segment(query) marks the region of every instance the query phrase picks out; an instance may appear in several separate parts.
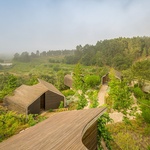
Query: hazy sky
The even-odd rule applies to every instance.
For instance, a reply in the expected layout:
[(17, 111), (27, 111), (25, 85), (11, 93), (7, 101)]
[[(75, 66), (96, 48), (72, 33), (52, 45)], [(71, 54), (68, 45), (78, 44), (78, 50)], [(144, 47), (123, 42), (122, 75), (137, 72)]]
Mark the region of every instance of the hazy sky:
[(80, 44), (83, 46), (86, 44), (96, 44), (97, 41), (107, 39), (119, 37), (147, 36), (150, 36), (150, 0), (0, 0), (0, 53), (7, 52), (19, 52), (26, 51), (33, 52), (37, 50), (44, 51), (60, 49), (75, 49), (76, 46)]

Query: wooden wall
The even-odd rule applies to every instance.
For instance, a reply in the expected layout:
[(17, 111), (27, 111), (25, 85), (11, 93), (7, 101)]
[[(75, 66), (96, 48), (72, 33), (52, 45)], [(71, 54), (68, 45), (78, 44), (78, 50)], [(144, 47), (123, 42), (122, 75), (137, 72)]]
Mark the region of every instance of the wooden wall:
[(39, 114), (41, 110), (40, 109), (40, 98), (39, 98), (33, 102), (28, 108), (28, 114)]
[(49, 91), (45, 93), (45, 110), (52, 109), (57, 109), (59, 106), (61, 101), (65, 102), (64, 101), (64, 97), (55, 93), (54, 93), (50, 91)]
[(87, 130), (84, 134), (82, 138), (83, 145), (84, 144), (87, 148), (89, 150), (97, 150), (97, 121), (95, 121)]

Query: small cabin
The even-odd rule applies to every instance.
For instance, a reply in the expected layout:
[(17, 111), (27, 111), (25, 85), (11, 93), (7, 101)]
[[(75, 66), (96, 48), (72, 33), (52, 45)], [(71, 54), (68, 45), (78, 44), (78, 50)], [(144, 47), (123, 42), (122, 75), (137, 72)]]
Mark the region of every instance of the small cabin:
[[(109, 73), (105, 74), (103, 77), (102, 75), (101, 82), (102, 86), (104, 84), (108, 84), (108, 83), (110, 79), (109, 78)], [(118, 70), (114, 70), (114, 75), (117, 79), (122, 80), (122, 76), (121, 72), (117, 71)]]
[(64, 80), (64, 84), (69, 87), (72, 88), (73, 86), (73, 80), (72, 75), (67, 74), (66, 76), (65, 74)]
[(65, 107), (65, 98), (63, 94), (55, 87), (51, 84), (45, 81), (41, 80), (39, 80), (39, 83), (33, 86), (23, 85), (17, 88), (12, 95), (4, 97), (4, 106), (5, 106), (10, 110), (17, 111), (15, 112), (26, 114), (39, 114), (41, 111), (46, 110), (53, 109), (57, 109), (62, 101), (64, 104)]

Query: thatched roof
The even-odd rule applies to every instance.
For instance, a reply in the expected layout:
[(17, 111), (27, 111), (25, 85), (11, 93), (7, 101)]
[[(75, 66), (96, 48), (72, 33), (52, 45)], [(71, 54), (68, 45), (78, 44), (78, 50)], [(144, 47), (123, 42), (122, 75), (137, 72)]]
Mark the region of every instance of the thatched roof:
[(41, 84), (47, 88), (47, 90), (52, 91), (52, 92), (62, 96), (65, 96), (53, 85), (52, 84), (40, 79), (37, 80), (41, 83)]
[[(0, 149), (5, 150), (58, 150), (85, 150), (90, 148), (85, 147), (84, 143), (89, 142), (91, 146), (92, 145), (96, 145), (93, 140), (95, 135), (94, 134), (91, 138), (91, 134), (94, 130), (98, 130), (94, 128), (93, 127), (91, 132), (90, 133), (89, 130), (88, 130), (104, 112), (106, 111), (106, 108), (93, 108), (95, 109), (77, 110), (66, 112), (62, 112), (54, 115), (40, 123), (6, 140), (1, 143), (0, 144)], [(88, 131), (89, 133), (86, 138), (84, 136), (85, 134)], [(83, 142), (83, 137), (85, 138)]]
[(115, 77), (121, 80), (122, 77), (122, 73), (116, 70), (114, 70), (114, 73)]
[(27, 108), (25, 107), (27, 107), (40, 97), (41, 95), (48, 91), (52, 91), (52, 92), (62, 96), (64, 95), (55, 87), (51, 84), (40, 79), (39, 78), (39, 83), (35, 85), (31, 86), (23, 85), (19, 87), (14, 91), (13, 95), (5, 97), (5, 99), (6, 99), (14, 103), (19, 105), (19, 106)]
[(72, 75), (67, 74), (66, 76), (65, 74), (64, 80), (64, 84), (69, 87), (72, 88), (73, 80)]

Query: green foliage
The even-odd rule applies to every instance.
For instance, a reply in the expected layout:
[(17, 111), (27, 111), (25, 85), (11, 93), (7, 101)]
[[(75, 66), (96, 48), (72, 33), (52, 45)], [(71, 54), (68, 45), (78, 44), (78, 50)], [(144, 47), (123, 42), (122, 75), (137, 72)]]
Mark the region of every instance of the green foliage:
[(64, 108), (64, 103), (65, 102), (61, 101), (59, 106), (59, 110), (61, 108)]
[(7, 110), (1, 107), (0, 108), (0, 141), (1, 141), (13, 135), (26, 128), (30, 126), (32, 126), (41, 121), (45, 119), (46, 118), (36, 115), (31, 115), (31, 114), (27, 116), (22, 114), (17, 114), (16, 112), (10, 111)]
[(122, 150), (139, 150), (139, 148), (136, 144), (136, 142), (133, 138), (131, 134), (127, 133), (119, 132), (115, 137), (114, 135), (114, 140), (118, 142), (117, 143), (120, 147)]
[(138, 104), (140, 105), (141, 111), (142, 112), (141, 115), (145, 121), (146, 122), (150, 124), (150, 116), (149, 118), (150, 110), (150, 105), (149, 94), (144, 93), (139, 87), (135, 87), (133, 90), (134, 94), (137, 99)]
[(61, 70), (60, 66), (58, 65), (54, 65), (53, 68), (54, 71), (58, 71)]
[(20, 78), (18, 78), (15, 76), (11, 74), (5, 73), (6, 74), (1, 74), (0, 77), (1, 82), (0, 89), (0, 101), (2, 101), (2, 100), (6, 95), (11, 94), (13, 90), (17, 87), (21, 85)]
[(67, 90), (62, 91), (62, 92), (65, 97), (70, 96), (72, 96), (76, 93), (72, 90), (69, 89)]
[(138, 79), (139, 83), (140, 84), (144, 84), (145, 79), (146, 80), (149, 80), (150, 82), (150, 61), (148, 60), (143, 60), (145, 61), (140, 61), (135, 63), (132, 67), (132, 69), (131, 69), (133, 74), (136, 79)]
[[(133, 150), (135, 149), (140, 150), (138, 149), (142, 150), (146, 149), (150, 143), (149, 144), (150, 137), (148, 133), (146, 136), (145, 131), (145, 129), (148, 128), (148, 124), (140, 120), (131, 120), (131, 124), (129, 125), (123, 122), (113, 124), (109, 124), (107, 125), (108, 129), (112, 136), (114, 142), (118, 145), (119, 149), (125, 150), (129, 150), (129, 149)], [(112, 143), (112, 147), (114, 145), (113, 141)]]
[(32, 85), (37, 84), (38, 82), (37, 77), (32, 75), (26, 76), (16, 76), (12, 74), (6, 73), (2, 74), (0, 74), (1, 85), (0, 86), (0, 101), (2, 101), (5, 96), (10, 94), (18, 87), (23, 84)]
[(142, 90), (138, 87), (134, 87), (133, 90), (135, 97), (140, 98), (142, 98), (144, 95)]
[(112, 141), (112, 137), (109, 131), (108, 132), (108, 128), (106, 126), (107, 123), (112, 121), (108, 114), (106, 113), (102, 115), (98, 120), (98, 126), (97, 124), (98, 128), (98, 150), (103, 150), (103, 148), (101, 144), (101, 142), (103, 139), (108, 149), (109, 150), (111, 150), (112, 149), (110, 143)]
[(73, 77), (73, 88), (77, 90), (84, 90), (84, 81), (83, 70), (80, 64), (78, 63), (75, 67)]
[(145, 121), (146, 122), (150, 124), (150, 100), (146, 100), (140, 99), (139, 102), (140, 100), (140, 105), (142, 113), (142, 116)]
[(32, 74), (29, 79), (24, 83), (27, 85), (34, 85), (38, 83), (38, 80), (36, 76), (32, 76)]
[(65, 90), (67, 88), (64, 84), (64, 80), (65, 72), (61, 70), (57, 72), (56, 75), (56, 79), (55, 86), (60, 90)]
[(121, 81), (117, 79), (116, 78), (113, 73), (111, 74), (110, 75), (110, 80), (109, 85), (110, 89), (109, 93), (109, 97), (111, 100), (113, 105), (113, 109), (117, 110), (117, 111), (121, 112), (125, 115), (129, 114), (128, 113), (128, 110), (130, 110), (132, 106), (133, 102), (133, 99), (131, 97), (131, 93), (130, 89), (128, 85), (128, 81), (127, 83), (126, 80), (121, 80)]
[(97, 75), (87, 75), (84, 77), (84, 81), (86, 85), (90, 88), (92, 88), (96, 86), (100, 85), (100, 77)]
[(78, 98), (77, 107), (78, 111), (80, 109), (83, 109), (86, 105), (87, 107), (87, 99), (85, 97), (84, 93), (80, 93), (82, 94), (78, 94)]
[(98, 100), (98, 91), (94, 90), (93, 90), (89, 92), (88, 91), (88, 96), (90, 100), (90, 108), (95, 108), (99, 105)]
[(22, 52), (22, 54), (20, 55), (17, 53), (15, 54), (13, 60), (15, 61), (26, 62), (26, 63), (30, 62), (30, 57), (28, 52)]
[(26, 121), (29, 126), (33, 126), (39, 122), (43, 121), (44, 119), (45, 121), (45, 117), (35, 114), (30, 114), (26, 117), (27, 116), (23, 116), (27, 118), (27, 120)]
[(49, 112), (54, 112), (54, 110), (53, 109), (49, 109)]
[(127, 69), (132, 65), (133, 61), (135, 61), (141, 57), (146, 57), (150, 55), (150, 38), (148, 37), (134, 37), (132, 38), (119, 38), (101, 41), (98, 41), (96, 45), (90, 45), (86, 44), (86, 45), (82, 47), (81, 45), (77, 46), (76, 49), (72, 55), (70, 56), (65, 57), (65, 62), (71, 64), (76, 64), (80, 62), (81, 64), (89, 66), (95, 65), (98, 66), (103, 66), (107, 65), (112, 67), (112, 66), (116, 68), (117, 69), (122, 70)]
[(113, 67), (118, 70), (125, 70), (129, 68), (132, 64), (132, 62), (131, 57), (130, 59), (127, 55), (126, 57), (122, 55), (118, 54), (120, 55), (116, 55), (113, 59), (112, 62), (113, 60)]
[(69, 110), (76, 110), (78, 105), (76, 102), (71, 102), (70, 104), (69, 102), (68, 109)]

